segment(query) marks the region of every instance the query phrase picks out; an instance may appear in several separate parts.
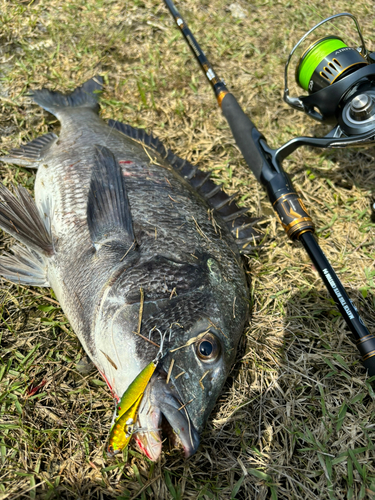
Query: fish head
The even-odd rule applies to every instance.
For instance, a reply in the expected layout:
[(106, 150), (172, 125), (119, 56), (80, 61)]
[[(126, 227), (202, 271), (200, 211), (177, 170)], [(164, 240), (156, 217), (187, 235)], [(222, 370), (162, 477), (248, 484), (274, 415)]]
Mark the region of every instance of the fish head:
[(100, 337), (100, 351), (105, 353), (101, 360), (106, 379), (119, 398), (143, 368), (161, 352), (162, 357), (155, 372), (148, 385), (139, 408), (135, 439), (138, 446), (150, 459), (155, 460), (160, 456), (162, 445), (162, 436), (168, 436), (173, 445), (182, 447), (187, 458), (195, 452), (199, 443), (199, 436), (213, 408), (234, 361), (237, 347), (248, 313), (248, 301), (246, 280), (244, 275), (228, 278), (225, 267), (212, 258), (205, 258), (201, 264), (200, 277), (192, 287), (188, 287), (178, 295), (156, 296), (146, 291), (142, 301), (139, 292), (132, 299), (129, 293), (121, 303), (119, 290), (111, 290), (101, 308)]
[[(160, 362), (157, 372), (150, 382), (144, 395), (138, 416), (139, 427), (140, 431), (135, 436), (138, 447), (152, 460), (156, 460), (161, 452), (162, 436), (168, 438), (172, 445), (183, 448), (186, 457), (192, 455), (197, 449), (199, 442), (199, 436), (212, 410), (224, 384), (234, 360), (236, 348), (236, 342), (230, 335), (226, 335), (218, 323), (214, 324), (211, 318), (201, 318), (184, 333), (179, 332), (179, 340), (172, 345)], [(168, 344), (168, 333), (164, 341)]]
[[(159, 364), (158, 371), (151, 381), (144, 396), (138, 416), (140, 430), (136, 435), (137, 446), (151, 459), (156, 460), (161, 451), (161, 438), (159, 430), (175, 445), (182, 447), (187, 458), (196, 451), (199, 441), (199, 435), (203, 429), (221, 391), (235, 359), (237, 346), (247, 319), (249, 304), (246, 282), (243, 276), (225, 280), (226, 275), (220, 264), (213, 259), (207, 259), (206, 264), (208, 275), (201, 285), (185, 294), (168, 300), (153, 317), (154, 322), (158, 316), (159, 336), (164, 334), (163, 345), (164, 356)], [(156, 330), (151, 337), (156, 340)]]

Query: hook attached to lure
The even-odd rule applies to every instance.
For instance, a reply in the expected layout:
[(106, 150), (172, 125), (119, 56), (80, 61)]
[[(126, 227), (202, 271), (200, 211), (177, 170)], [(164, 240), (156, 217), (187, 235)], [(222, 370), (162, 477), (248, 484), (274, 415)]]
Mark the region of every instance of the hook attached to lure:
[(123, 395), (117, 406), (117, 417), (112, 427), (109, 438), (109, 444), (107, 450), (107, 455), (112, 456), (120, 452), (128, 445), (133, 433), (138, 410), (145, 390), (157, 366), (159, 360), (154, 360), (147, 365), (133, 381)]
[(108, 456), (114, 456), (123, 450), (129, 443), (133, 433), (138, 411), (143, 395), (150, 380), (162, 356), (163, 337), (159, 352), (155, 359), (146, 366), (133, 381), (123, 395), (116, 409), (117, 415), (111, 429), (107, 451)]

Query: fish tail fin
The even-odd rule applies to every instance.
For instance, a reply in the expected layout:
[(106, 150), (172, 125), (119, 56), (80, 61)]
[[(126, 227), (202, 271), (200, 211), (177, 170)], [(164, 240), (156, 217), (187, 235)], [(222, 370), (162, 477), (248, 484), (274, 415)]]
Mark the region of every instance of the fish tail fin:
[(49, 112), (58, 117), (59, 113), (65, 109), (75, 107), (83, 107), (90, 108), (97, 113), (99, 109), (98, 99), (103, 87), (103, 80), (101, 76), (95, 76), (86, 82), (80, 87), (76, 88), (71, 94), (66, 95), (56, 91), (51, 91), (47, 89), (36, 90), (31, 93), (31, 96), (37, 104)]

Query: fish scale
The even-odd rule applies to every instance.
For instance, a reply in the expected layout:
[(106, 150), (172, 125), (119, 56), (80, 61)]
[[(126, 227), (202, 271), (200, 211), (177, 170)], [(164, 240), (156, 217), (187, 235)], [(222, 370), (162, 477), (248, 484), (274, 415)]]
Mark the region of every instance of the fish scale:
[[(97, 94), (101, 89), (101, 77), (94, 77), (68, 96), (46, 90), (34, 91), (34, 101), (57, 116), (61, 123), (60, 135), (48, 134), (10, 153), (3, 161), (38, 169), (35, 185), (35, 203), (20, 190), (14, 195), (0, 185), (0, 198), (8, 203), (0, 205), (0, 225), (27, 247), (21, 251), (14, 248), (14, 256), (7, 256), (0, 260), (0, 271), (5, 277), (27, 284), (51, 286), (82, 345), (119, 400), (129, 385), (156, 356), (159, 344), (163, 345), (163, 355), (147, 387), (139, 408), (135, 439), (139, 447), (149, 458), (156, 460), (161, 452), (160, 424), (163, 418), (170, 424), (168, 434), (190, 456), (198, 446), (199, 436), (220, 392), (235, 357), (236, 348), (248, 315), (249, 303), (247, 280), (236, 241), (230, 231), (232, 226), (223, 219), (238, 219), (242, 239), (256, 237), (256, 231), (250, 228), (252, 221), (198, 168), (168, 152), (159, 141), (143, 131), (111, 120), (109, 127), (98, 115)], [(17, 228), (19, 218), (29, 221)], [(17, 204), (17, 196), (23, 198), (21, 209)], [(6, 222), (10, 217), (14, 227)], [(169, 371), (174, 364), (178, 369)]]

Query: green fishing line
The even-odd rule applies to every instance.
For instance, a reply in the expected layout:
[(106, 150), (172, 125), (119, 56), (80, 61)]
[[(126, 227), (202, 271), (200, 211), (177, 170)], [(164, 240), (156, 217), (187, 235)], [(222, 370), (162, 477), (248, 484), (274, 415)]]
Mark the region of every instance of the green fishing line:
[(298, 82), (303, 89), (308, 90), (310, 80), (316, 68), (323, 60), (327, 56), (336, 50), (337, 50), (348, 46), (340, 39), (330, 38), (321, 41), (310, 50), (307, 51), (306, 55), (302, 59), (299, 66), (297, 78)]

